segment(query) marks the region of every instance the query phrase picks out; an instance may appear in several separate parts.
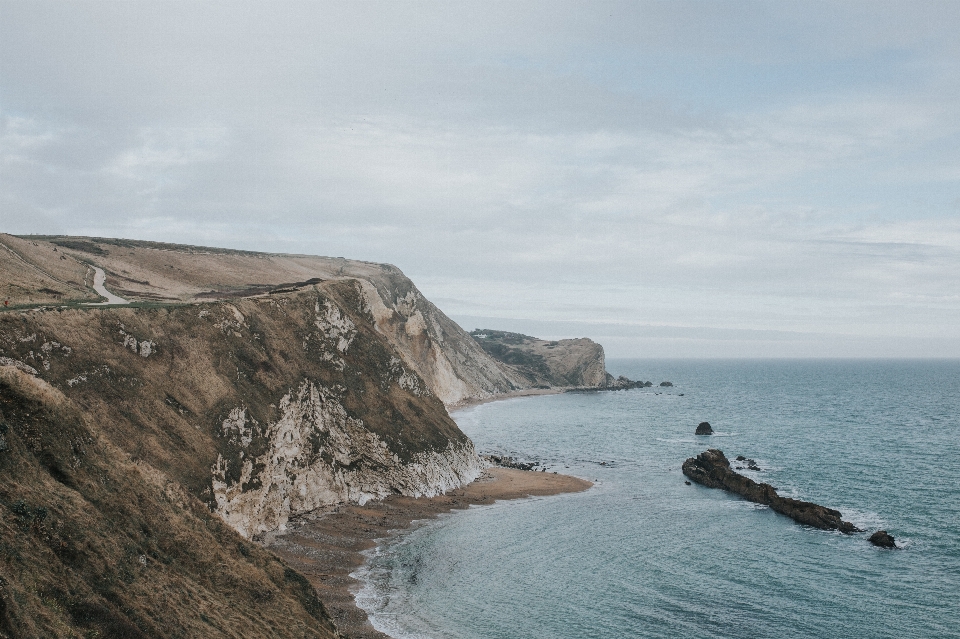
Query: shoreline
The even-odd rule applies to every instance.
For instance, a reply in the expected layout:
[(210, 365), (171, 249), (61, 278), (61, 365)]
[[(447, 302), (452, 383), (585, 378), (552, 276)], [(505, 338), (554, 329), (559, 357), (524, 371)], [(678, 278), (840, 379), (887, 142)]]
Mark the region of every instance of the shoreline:
[(445, 407), (449, 415), (452, 417), (453, 413), (480, 405), (514, 398), (523, 397), (561, 394), (575, 387), (564, 387), (562, 388), (534, 389), (526, 389), (504, 393), (500, 393), (482, 398), (469, 398)]
[(312, 584), (339, 632), (352, 639), (392, 639), (372, 627), (365, 612), (356, 606), (354, 592), (359, 582), (350, 576), (367, 561), (362, 552), (376, 546), (379, 541), (412, 527), (415, 522), (476, 505), (488, 505), (498, 501), (585, 491), (593, 486), (592, 482), (568, 475), (493, 467), (485, 470), (476, 481), (440, 496), (429, 498), (415, 498), (396, 495), (361, 506), (344, 504), (322, 511), (316, 511), (291, 520), (285, 533), (269, 533), (264, 540), (264, 546), (306, 577)]
[(624, 388), (610, 387), (591, 387), (566, 386), (562, 387), (538, 388), (525, 389), (503, 393), (499, 393), (483, 398), (471, 398), (449, 405), (444, 406), (451, 417), (457, 412), (480, 405), (514, 398), (572, 393), (607, 392), (612, 391), (629, 390)]

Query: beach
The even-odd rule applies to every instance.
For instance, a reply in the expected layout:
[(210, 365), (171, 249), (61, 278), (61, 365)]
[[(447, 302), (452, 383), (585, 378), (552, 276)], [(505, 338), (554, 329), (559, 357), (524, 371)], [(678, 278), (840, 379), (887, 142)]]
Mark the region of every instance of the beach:
[(364, 551), (376, 546), (378, 541), (409, 527), (415, 522), (474, 505), (487, 505), (497, 501), (584, 491), (592, 486), (591, 482), (571, 476), (545, 472), (525, 471), (497, 467), (487, 469), (478, 479), (468, 485), (434, 498), (416, 498), (396, 496), (363, 505), (341, 505), (306, 515), (290, 522), (284, 534), (274, 533), (265, 537), (266, 546), (310, 580), (339, 631), (345, 636), (358, 639), (386, 639), (386, 635), (375, 630), (367, 619), (366, 613), (355, 605), (354, 594), (358, 582), (349, 576), (365, 562)]
[(452, 417), (457, 412), (476, 406), (494, 402), (523, 397), (559, 394), (571, 390), (571, 388), (533, 388), (520, 390), (505, 392), (481, 398), (471, 398), (463, 400), (455, 404), (448, 406), (448, 412)]

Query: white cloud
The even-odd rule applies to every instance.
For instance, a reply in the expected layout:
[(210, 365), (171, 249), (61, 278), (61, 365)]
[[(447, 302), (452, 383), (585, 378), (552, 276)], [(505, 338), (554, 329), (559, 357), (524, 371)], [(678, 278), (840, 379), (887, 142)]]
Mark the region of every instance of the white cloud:
[(784, 353), (831, 342), (824, 334), (956, 339), (958, 302), (952, 277), (960, 265), (956, 186), (960, 175), (960, 78), (956, 72), (958, 12), (947, 5), (882, 3), (763, 3), (747, 14), (726, 3), (604, 3), (602, 12), (582, 3), (241, 3), (231, 5), (179, 3), (7, 5), (0, 31), (0, 198), (7, 230), (122, 235), (258, 249), (324, 253), (397, 263), (456, 313), (696, 329), (698, 336), (664, 337), (661, 345), (720, 342), (713, 329), (763, 331), (769, 352), (776, 352), (777, 330), (804, 333)]

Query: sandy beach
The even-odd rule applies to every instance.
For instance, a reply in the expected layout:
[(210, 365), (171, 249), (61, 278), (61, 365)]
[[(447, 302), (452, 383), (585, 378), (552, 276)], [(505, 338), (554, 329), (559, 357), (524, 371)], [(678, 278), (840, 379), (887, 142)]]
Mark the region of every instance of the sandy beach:
[(355, 606), (353, 591), (358, 583), (349, 575), (364, 563), (363, 551), (376, 546), (376, 541), (408, 527), (414, 522), (473, 505), (491, 504), (496, 501), (583, 491), (591, 487), (591, 482), (568, 475), (490, 467), (479, 479), (464, 487), (433, 498), (414, 498), (395, 496), (362, 506), (341, 505), (324, 512), (314, 512), (289, 523), (287, 533), (270, 535), (265, 541), (269, 548), (310, 580), (342, 635), (354, 639), (390, 639), (371, 626), (364, 612)]
[(472, 407), (484, 404), (513, 398), (546, 395), (560, 394), (569, 391), (573, 387), (565, 387), (561, 388), (537, 389), (527, 389), (496, 394), (491, 396), (479, 399), (475, 398), (467, 399), (452, 405), (447, 406), (448, 412), (452, 415), (456, 412)]

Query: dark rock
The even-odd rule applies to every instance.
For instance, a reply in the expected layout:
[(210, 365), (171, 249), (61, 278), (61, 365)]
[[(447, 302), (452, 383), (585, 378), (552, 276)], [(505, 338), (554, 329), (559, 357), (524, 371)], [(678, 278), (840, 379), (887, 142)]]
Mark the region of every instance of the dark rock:
[(521, 462), (514, 458), (509, 456), (504, 456), (494, 455), (485, 455), (486, 459), (496, 466), (529, 471), (534, 469), (534, 466), (538, 465), (539, 462), (535, 462), (527, 463)]
[(660, 385), (662, 387), (672, 387), (673, 385), (673, 383), (668, 381), (663, 381), (665, 382), (661, 382)]
[(884, 530), (879, 530), (872, 534), (868, 541), (874, 545), (883, 548), (888, 548), (893, 549), (897, 548), (894, 537), (889, 534)]
[(729, 462), (721, 450), (710, 449), (694, 458), (687, 459), (682, 466), (682, 473), (692, 480), (707, 487), (723, 489), (737, 494), (752, 502), (766, 505), (776, 512), (787, 516), (802, 524), (826, 530), (838, 530), (845, 534), (862, 531), (849, 522), (843, 521), (839, 511), (821, 506), (815, 503), (781, 497), (771, 485), (757, 482), (731, 470)]
[(685, 480), (685, 485), (691, 485), (691, 482), (689, 480)]
[(697, 435), (712, 435), (713, 431), (711, 425), (706, 421), (700, 423), (697, 427), (695, 433)]
[(737, 461), (746, 461), (746, 460), (745, 456), (741, 455), (739, 455), (734, 459)]

